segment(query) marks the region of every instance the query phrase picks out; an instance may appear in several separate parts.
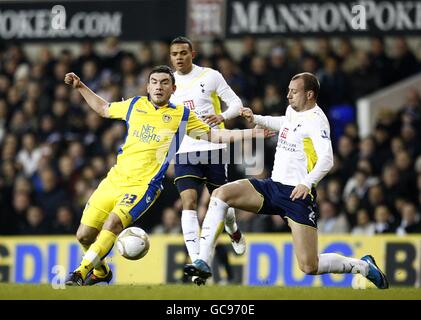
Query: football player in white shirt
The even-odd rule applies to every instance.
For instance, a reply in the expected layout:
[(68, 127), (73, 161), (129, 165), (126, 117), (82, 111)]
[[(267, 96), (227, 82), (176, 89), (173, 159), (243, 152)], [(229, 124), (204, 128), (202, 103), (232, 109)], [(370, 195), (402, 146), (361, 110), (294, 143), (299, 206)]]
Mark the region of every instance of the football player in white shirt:
[(318, 243), (317, 224), (318, 212), (314, 187), (329, 171), (333, 165), (333, 156), (328, 119), (317, 104), (317, 97), (320, 87), (318, 79), (312, 73), (301, 73), (294, 76), (290, 82), (287, 96), (289, 103), (285, 116), (277, 117), (253, 115), (252, 109), (242, 108), (240, 114), (250, 122), (279, 132), (272, 177), (264, 180), (246, 179), (226, 184), (213, 192), (202, 229), (207, 231), (201, 235), (199, 260), (185, 266), (185, 274), (198, 276), (205, 278), (212, 274), (208, 264), (217, 236), (217, 230), (224, 218), (228, 207), (233, 207), (261, 214), (279, 215), (287, 221), (292, 233), (293, 244), (299, 267), (304, 273), (315, 275), (327, 273), (360, 273), (381, 289), (389, 288), (386, 276), (380, 269), (371, 255), (366, 255), (360, 259), (350, 258), (334, 253), (318, 254)]
[[(201, 67), (192, 63), (195, 55), (191, 41), (185, 37), (177, 37), (170, 44), (170, 56), (171, 62), (176, 71), (174, 74), (177, 88), (172, 97), (171, 102), (183, 105), (196, 113), (200, 118), (211, 126), (224, 128), (224, 121), (239, 116), (240, 109), (243, 105), (240, 99), (228, 85), (220, 73), (214, 69)], [(200, 141), (186, 136), (183, 141), (177, 154), (175, 166), (175, 183), (180, 194), (183, 207), (181, 221), (184, 239), (191, 261), (197, 260), (199, 253), (199, 247), (200, 229), (197, 211), (198, 191), (205, 183), (210, 193), (220, 186), (228, 182), (227, 177), (227, 165), (219, 161), (215, 164), (215, 155), (221, 159), (226, 145)], [(235, 219), (235, 212), (233, 208), (229, 208), (225, 221), (225, 229), (229, 235), (236, 254), (240, 255), (244, 254), (246, 248), (245, 239), (238, 228)], [(228, 105), (227, 111), (222, 112), (219, 97)], [(204, 283), (195, 277), (193, 281), (199, 285)], [(197, 152), (201, 152), (199, 157)]]

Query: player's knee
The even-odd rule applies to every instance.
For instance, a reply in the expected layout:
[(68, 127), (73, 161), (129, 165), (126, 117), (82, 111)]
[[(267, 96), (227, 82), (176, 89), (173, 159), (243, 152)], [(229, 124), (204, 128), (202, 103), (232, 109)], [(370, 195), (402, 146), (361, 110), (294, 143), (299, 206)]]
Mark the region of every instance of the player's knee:
[(185, 190), (180, 194), (182, 202), (183, 209), (186, 210), (197, 210), (197, 192), (194, 190)]
[(182, 205), (184, 210), (197, 210), (197, 202), (196, 198), (185, 198), (183, 199), (182, 200)]
[(96, 235), (90, 233), (80, 229), (79, 228), (76, 234), (76, 237), (79, 243), (80, 243), (83, 245), (91, 245), (94, 241), (95, 243)]
[(316, 263), (301, 263), (300, 265), (299, 263), (300, 270), (306, 274), (310, 275), (314, 275), (317, 274), (318, 268), (318, 264)]
[(211, 196), (219, 199), (225, 202), (227, 201), (226, 193), (224, 191), (224, 186), (221, 186), (213, 191)]

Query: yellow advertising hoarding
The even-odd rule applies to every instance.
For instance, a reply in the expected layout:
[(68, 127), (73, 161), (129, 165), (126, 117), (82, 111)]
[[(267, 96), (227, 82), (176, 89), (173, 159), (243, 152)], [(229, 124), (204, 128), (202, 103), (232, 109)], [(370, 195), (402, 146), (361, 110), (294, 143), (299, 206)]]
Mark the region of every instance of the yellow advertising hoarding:
[[(227, 250), (229, 263), (234, 273), (233, 282), (250, 285), (316, 286), (352, 286), (353, 275), (331, 275), (311, 276), (303, 274), (298, 268), (289, 234), (247, 234), (247, 253), (240, 257), (235, 255), (226, 236), (221, 235), (221, 248)], [(28, 236), (24, 237), (0, 237), (0, 281), (22, 283), (45, 283), (59, 281), (63, 274), (73, 270), (81, 260), (82, 252), (74, 237), (70, 236), (53, 236), (43, 237)], [(368, 237), (344, 236), (319, 236), (319, 252), (334, 252), (358, 258), (371, 253), (381, 268), (386, 272), (392, 285), (419, 286), (421, 266), (421, 236), (398, 237), (393, 235)], [(153, 284), (181, 282), (183, 277), (182, 270), (187, 258), (182, 236), (158, 235), (150, 235), (151, 247), (147, 255), (139, 261), (131, 261), (123, 259), (114, 248), (107, 259), (114, 271), (114, 284)], [(228, 276), (224, 266), (215, 262), (213, 266), (214, 282), (222, 281)]]

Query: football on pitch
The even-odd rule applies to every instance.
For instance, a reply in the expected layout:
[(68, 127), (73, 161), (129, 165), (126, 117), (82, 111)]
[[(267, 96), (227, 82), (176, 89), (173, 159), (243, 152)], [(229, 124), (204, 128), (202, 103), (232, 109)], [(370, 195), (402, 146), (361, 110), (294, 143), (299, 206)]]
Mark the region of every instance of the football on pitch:
[(129, 227), (121, 232), (118, 237), (116, 242), (117, 248), (120, 254), (127, 259), (132, 260), (137, 260), (143, 258), (147, 254), (149, 250), (150, 244), (149, 238), (146, 232), (142, 229), (138, 227)]

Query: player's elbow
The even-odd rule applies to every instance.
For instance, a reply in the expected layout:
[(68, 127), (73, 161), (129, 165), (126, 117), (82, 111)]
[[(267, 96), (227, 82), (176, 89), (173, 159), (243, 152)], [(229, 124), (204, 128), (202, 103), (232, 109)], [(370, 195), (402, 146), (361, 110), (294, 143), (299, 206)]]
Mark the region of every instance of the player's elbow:
[(98, 109), (98, 113), (101, 117), (108, 118), (109, 118), (109, 108), (108, 104), (104, 104), (106, 105), (101, 105)]
[(334, 166), (334, 162), (333, 155), (325, 155), (321, 160), (322, 164), (323, 162), (324, 171), (329, 172), (333, 167)]
[(327, 163), (328, 171), (329, 171), (333, 168), (334, 164), (334, 160), (333, 157), (334, 156), (330, 157), (327, 159)]

